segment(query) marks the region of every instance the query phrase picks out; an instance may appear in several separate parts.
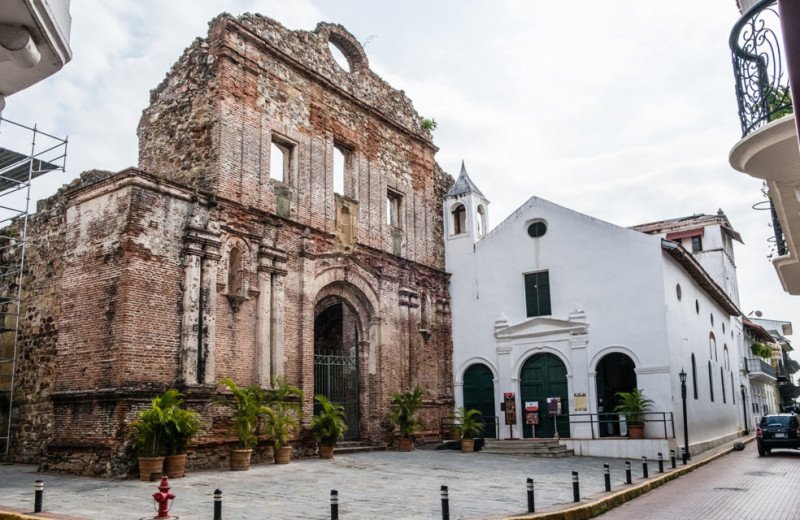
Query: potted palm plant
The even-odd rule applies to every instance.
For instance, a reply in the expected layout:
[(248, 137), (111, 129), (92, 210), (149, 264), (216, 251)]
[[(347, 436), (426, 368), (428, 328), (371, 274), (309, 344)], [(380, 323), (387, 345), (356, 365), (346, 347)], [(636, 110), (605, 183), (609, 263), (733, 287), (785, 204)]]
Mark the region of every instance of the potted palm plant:
[(645, 397), (642, 391), (636, 387), (630, 392), (619, 392), (615, 395), (619, 398), (619, 403), (613, 410), (625, 416), (630, 439), (644, 439), (643, 431), (645, 414), (650, 410), (653, 401)]
[(185, 470), (188, 444), (198, 435), (205, 431), (206, 426), (198, 412), (184, 409), (180, 407), (183, 403), (182, 394), (177, 394), (178, 399), (168, 417), (167, 424), (167, 433), (165, 441), (166, 455), (164, 463), (164, 471), (169, 478), (179, 478), (185, 476)]
[(169, 390), (162, 395), (151, 399), (151, 408), (138, 412), (138, 419), (131, 422), (129, 435), (136, 437), (132, 447), (138, 452), (140, 481), (150, 481), (153, 474), (160, 476), (163, 471), (164, 457), (166, 450), (166, 439), (168, 435), (167, 425), (176, 403), (180, 401), (179, 394), (176, 390)]
[(425, 392), (418, 387), (412, 391), (408, 391), (400, 393), (395, 393), (391, 395), (393, 402), (390, 417), (390, 421), (398, 428), (400, 436), (398, 440), (398, 450), (408, 452), (413, 450), (413, 435), (418, 429), (422, 423), (415, 416), (418, 411), (422, 408), (422, 397)]
[(332, 459), (336, 443), (343, 438), (344, 434), (347, 430), (347, 426), (344, 417), (344, 406), (332, 403), (323, 395), (316, 395), (315, 398), (322, 406), (318, 414), (314, 415), (311, 422), (311, 430), (318, 440), (319, 444), (319, 456), (323, 459)]
[(257, 444), (258, 438), (256, 434), (256, 430), (261, 416), (271, 417), (274, 413), (269, 408), (263, 405), (264, 395), (259, 385), (251, 385), (240, 389), (231, 378), (223, 378), (219, 381), (230, 389), (233, 399), (229, 399), (224, 396), (218, 396), (214, 402), (228, 407), (232, 413), (234, 421), (228, 433), (235, 432), (239, 440), (238, 447), (230, 450), (230, 470), (241, 471), (249, 469), (253, 446)]
[(298, 420), (302, 413), (301, 404), (303, 394), (302, 390), (289, 384), (284, 376), (275, 376), (272, 381), (274, 390), (267, 392), (266, 399), (271, 410), (271, 414), (267, 417), (265, 425), (266, 433), (272, 440), (274, 444), (274, 459), (276, 464), (287, 464), (290, 460), (292, 447), (288, 444), (298, 427)]
[(467, 410), (464, 406), (456, 408), (454, 413), (449, 417), (454, 420), (453, 431), (461, 438), (461, 451), (464, 453), (472, 453), (474, 450), (474, 438), (482, 432), (484, 428), (484, 424), (477, 419), (480, 415), (480, 411), (473, 409)]

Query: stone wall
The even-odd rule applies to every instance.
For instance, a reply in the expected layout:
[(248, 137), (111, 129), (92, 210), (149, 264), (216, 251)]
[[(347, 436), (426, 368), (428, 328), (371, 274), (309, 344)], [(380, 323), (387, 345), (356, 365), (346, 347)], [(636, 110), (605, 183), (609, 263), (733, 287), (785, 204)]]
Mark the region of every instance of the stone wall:
[[(420, 386), (426, 390), (425, 428), (433, 430), (453, 406), (451, 323), (447, 273), (443, 272), (442, 197), (453, 181), (433, 160), (436, 149), (408, 99), (371, 72), (359, 43), (341, 26), (320, 23), (314, 32), (287, 30), (274, 21), (254, 14), (236, 19), (223, 14), (212, 22), (208, 38), (195, 40), (153, 93), (139, 125), (140, 167), (115, 174), (92, 172), (50, 199), (33, 230), (31, 284), (24, 336), (30, 345), (20, 355), (38, 357), (19, 364), (20, 390), (32, 400), (16, 409), (14, 460), (39, 463), (44, 469), (94, 475), (124, 475), (134, 472), (127, 425), (155, 394), (174, 387), (185, 393), (188, 405), (202, 413), (210, 429), (189, 455), (190, 467), (214, 467), (224, 463), (228, 421), (221, 407), (209, 404), (219, 377), (231, 377), (239, 384), (269, 387), (272, 376), (282, 375), (304, 391), (302, 430), (295, 441), (298, 454), (314, 453), (307, 428), (314, 410), (314, 318), (317, 304), (331, 298), (343, 303), (358, 340), (359, 438), (382, 441), (392, 393)], [(270, 178), (270, 151), (273, 141), (288, 151), (283, 180)], [(344, 194), (333, 193), (333, 150), (345, 153)], [(350, 60), (351, 73), (338, 68), (328, 50), (329, 41), (342, 49)], [(400, 198), (395, 221), (389, 221), (388, 195)], [(269, 460), (269, 451), (261, 447), (254, 460)]]

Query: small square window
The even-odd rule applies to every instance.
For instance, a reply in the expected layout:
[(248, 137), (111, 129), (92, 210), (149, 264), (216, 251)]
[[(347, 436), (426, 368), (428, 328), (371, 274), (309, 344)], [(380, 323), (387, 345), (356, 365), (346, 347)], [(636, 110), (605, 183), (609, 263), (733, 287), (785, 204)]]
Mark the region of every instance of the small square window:
[(701, 236), (694, 236), (691, 238), (692, 244), (692, 252), (698, 252), (702, 251), (702, 240)]

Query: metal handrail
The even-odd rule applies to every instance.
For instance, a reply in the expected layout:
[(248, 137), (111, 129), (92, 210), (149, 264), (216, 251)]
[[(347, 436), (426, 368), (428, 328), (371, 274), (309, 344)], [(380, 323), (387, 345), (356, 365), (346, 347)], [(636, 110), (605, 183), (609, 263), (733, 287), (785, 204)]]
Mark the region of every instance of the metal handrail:
[(780, 35), (780, 16), (777, 9), (777, 0), (762, 0), (746, 11), (734, 25), (729, 38), (736, 84), (736, 94), (743, 137), (760, 127), (793, 112), (793, 108), (787, 75), (784, 75), (784, 65), (781, 50), (782, 43)]
[[(614, 423), (625, 423), (625, 418), (624, 414), (604, 412), (598, 413), (586, 413), (570, 414), (569, 419), (571, 424), (585, 424), (589, 422), (593, 440), (596, 439), (594, 424), (598, 424), (598, 427), (603, 424)], [(645, 412), (642, 422), (649, 423), (664, 423), (664, 439), (670, 438), (668, 435), (668, 423), (672, 432), (671, 438), (675, 438), (674, 416), (672, 412)], [(583, 418), (589, 420), (574, 420)]]

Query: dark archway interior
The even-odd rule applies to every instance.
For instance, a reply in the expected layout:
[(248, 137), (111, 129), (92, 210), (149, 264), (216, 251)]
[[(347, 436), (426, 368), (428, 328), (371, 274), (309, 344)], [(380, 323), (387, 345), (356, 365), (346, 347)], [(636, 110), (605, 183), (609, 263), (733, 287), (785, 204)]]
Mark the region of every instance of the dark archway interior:
[[(358, 375), (358, 331), (356, 321), (357, 316), (350, 307), (337, 297), (330, 297), (318, 303), (314, 325), (314, 395), (325, 395), (332, 403), (344, 406), (348, 429), (344, 439), (359, 439), (359, 398)], [(315, 403), (315, 414), (320, 404)]]
[(613, 411), (619, 402), (617, 392), (631, 392), (637, 385), (634, 362), (629, 356), (619, 353), (612, 353), (603, 357), (597, 366), (597, 383), (598, 411), (602, 414), (614, 414), (612, 415), (600, 415), (600, 436), (619, 436), (621, 432), (619, 418)]

